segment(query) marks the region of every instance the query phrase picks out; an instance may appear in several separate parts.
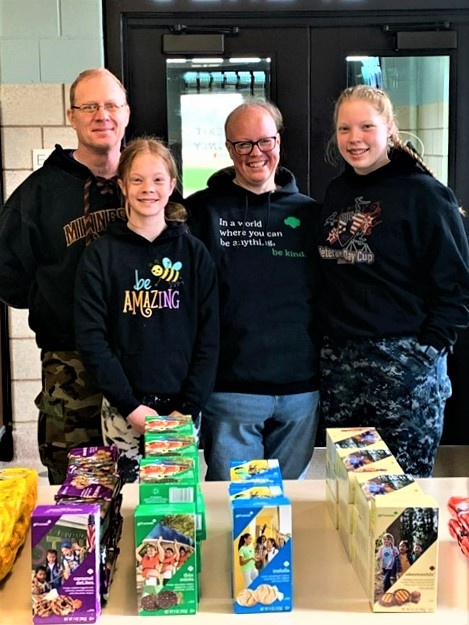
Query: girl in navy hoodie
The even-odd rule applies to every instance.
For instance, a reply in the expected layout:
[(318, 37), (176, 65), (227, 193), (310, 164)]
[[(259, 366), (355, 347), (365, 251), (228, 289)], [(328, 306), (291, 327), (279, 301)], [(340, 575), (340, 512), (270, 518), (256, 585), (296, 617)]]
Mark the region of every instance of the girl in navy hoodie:
[(145, 416), (159, 414), (171, 415), (191, 414), (196, 421), (213, 387), (218, 355), (218, 299), (214, 264), (202, 243), (188, 232), (185, 223), (185, 208), (167, 202), (176, 184), (177, 173), (174, 161), (168, 149), (159, 140), (143, 138), (134, 141), (122, 151), (118, 171), (119, 185), (124, 197), (128, 222), (113, 222), (103, 236), (87, 248), (80, 265), (76, 285), (76, 324), (77, 342), (84, 361), (107, 401), (102, 420), (104, 441), (119, 447), (126, 481), (135, 481), (137, 474)]
[(323, 204), (319, 246), (323, 284), (320, 306), (324, 339), (321, 354), (321, 398), (324, 421), (327, 427), (375, 426), (406, 473), (421, 477), (431, 476), (442, 431), (445, 402), (452, 392), (446, 369), (447, 355), (455, 342), (457, 329), (467, 326), (469, 319), (469, 252), (461, 215), (454, 193), (436, 179), (416, 152), (404, 144), (399, 136), (390, 99), (382, 90), (360, 85), (345, 90), (337, 101), (334, 118), (336, 130), (332, 142), (345, 162), (345, 171), (328, 186)]

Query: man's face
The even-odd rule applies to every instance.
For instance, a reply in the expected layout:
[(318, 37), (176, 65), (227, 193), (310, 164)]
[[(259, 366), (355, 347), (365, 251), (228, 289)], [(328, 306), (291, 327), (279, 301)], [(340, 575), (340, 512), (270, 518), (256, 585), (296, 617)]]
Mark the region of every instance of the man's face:
[[(253, 106), (242, 110), (233, 116), (226, 130), (226, 146), (233, 162), (236, 173), (236, 182), (241, 186), (258, 194), (275, 189), (274, 179), (280, 156), (280, 140), (274, 120), (267, 110), (257, 106)], [(258, 146), (254, 146), (250, 154), (238, 155), (230, 142), (247, 141), (255, 142), (268, 137), (276, 137), (275, 147), (270, 151), (262, 152)]]
[(76, 87), (74, 106), (92, 103), (103, 105), (107, 103), (126, 104), (114, 112), (109, 112), (101, 105), (97, 111), (92, 113), (84, 112), (77, 109), (68, 109), (67, 113), (69, 121), (77, 134), (78, 142), (90, 150), (98, 153), (105, 154), (115, 149), (119, 149), (129, 120), (130, 111), (125, 98), (125, 94), (115, 80), (111, 76), (104, 74), (100, 74), (83, 79)]

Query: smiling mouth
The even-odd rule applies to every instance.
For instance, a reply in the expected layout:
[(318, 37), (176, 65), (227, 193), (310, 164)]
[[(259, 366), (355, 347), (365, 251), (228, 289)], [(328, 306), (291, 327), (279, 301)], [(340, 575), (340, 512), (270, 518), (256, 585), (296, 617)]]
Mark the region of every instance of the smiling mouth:
[(353, 149), (349, 149), (347, 150), (349, 154), (350, 154), (353, 156), (360, 156), (368, 152), (368, 148), (361, 148), (359, 149), (355, 148)]

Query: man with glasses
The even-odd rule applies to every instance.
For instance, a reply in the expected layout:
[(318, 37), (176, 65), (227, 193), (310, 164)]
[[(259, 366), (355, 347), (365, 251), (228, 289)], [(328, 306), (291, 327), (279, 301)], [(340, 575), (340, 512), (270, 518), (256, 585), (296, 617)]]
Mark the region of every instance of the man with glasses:
[(77, 136), (76, 150), (65, 150), (58, 144), (41, 169), (32, 173), (13, 193), (0, 213), (0, 299), (10, 306), (29, 309), (29, 323), (41, 352), (43, 389), (35, 401), (39, 410), (38, 435), (41, 462), (47, 467), (50, 481), (54, 485), (63, 482), (66, 471), (68, 450), (73, 447), (102, 444), (100, 418), (102, 397), (95, 389), (76, 351), (73, 316), (73, 297), (76, 268), (85, 246), (102, 233), (109, 222), (125, 218), (115, 180), (123, 136), (129, 121), (130, 112), (124, 87), (118, 79), (106, 69), (98, 68), (83, 71), (72, 84), (70, 90), (70, 107), (67, 111), (67, 117)]
[(221, 335), (220, 358), (215, 389), (202, 416), (201, 436), (207, 466), (206, 480), (229, 480), (230, 462), (264, 458), (278, 458), (284, 479), (301, 478), (306, 472), (313, 452), (318, 420), (318, 351), (316, 342), (314, 309), (317, 289), (317, 263), (314, 245), (314, 230), (319, 208), (316, 202), (299, 192), (292, 173), (279, 165), (282, 115), (274, 105), (264, 100), (244, 103), (231, 112), (225, 123), (226, 146), (234, 165), (218, 172), (208, 179), (207, 188), (186, 199), (192, 232), (206, 244), (218, 267), (220, 298)]

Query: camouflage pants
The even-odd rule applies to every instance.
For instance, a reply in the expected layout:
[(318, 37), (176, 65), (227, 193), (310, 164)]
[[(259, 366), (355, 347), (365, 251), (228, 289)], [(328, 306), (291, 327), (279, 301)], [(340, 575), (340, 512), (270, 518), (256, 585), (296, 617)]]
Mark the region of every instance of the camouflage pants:
[(348, 427), (375, 426), (404, 471), (417, 477), (431, 477), (443, 427), (444, 411), (446, 400), (451, 394), (451, 384), (446, 371), (446, 355), (441, 355), (432, 365), (425, 362), (415, 348), (416, 338), (370, 340), (366, 339), (337, 342), (326, 339), (321, 350), (321, 385), (322, 421), (324, 427)]
[(139, 461), (143, 454), (143, 444), (142, 437), (133, 428), (115, 407), (111, 405), (107, 399), (103, 397), (102, 412), (102, 428), (104, 443), (107, 445), (113, 445), (117, 446), (120, 452), (119, 461), (119, 467), (122, 478), (125, 483), (136, 482), (138, 478)]
[(39, 410), (38, 435), (39, 453), (42, 464), (47, 467), (50, 484), (59, 484), (64, 481), (68, 462), (68, 451), (74, 447), (102, 445), (101, 424), (101, 412), (102, 396), (95, 388), (76, 351), (68, 351), (52, 352), (42, 353), (42, 379), (43, 387), (35, 402)]

